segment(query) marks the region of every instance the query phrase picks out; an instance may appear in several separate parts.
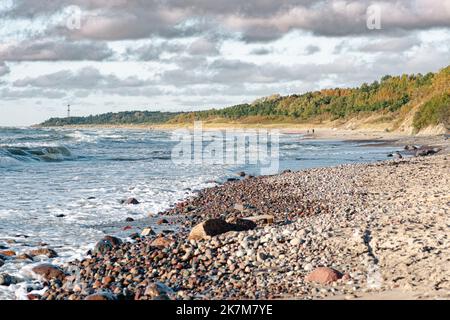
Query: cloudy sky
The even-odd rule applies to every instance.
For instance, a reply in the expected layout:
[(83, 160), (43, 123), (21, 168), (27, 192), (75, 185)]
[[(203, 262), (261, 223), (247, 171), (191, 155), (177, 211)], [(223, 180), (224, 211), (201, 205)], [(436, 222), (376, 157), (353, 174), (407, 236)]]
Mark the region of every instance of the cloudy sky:
[(0, 0), (0, 126), (33, 124), (54, 116), (64, 116), (67, 103), (71, 103), (73, 116), (125, 110), (195, 110), (232, 105), (277, 93), (284, 95), (337, 86), (353, 86), (379, 79), (382, 75), (436, 71), (450, 63), (450, 0), (345, 1), (339, 0), (92, 0)]

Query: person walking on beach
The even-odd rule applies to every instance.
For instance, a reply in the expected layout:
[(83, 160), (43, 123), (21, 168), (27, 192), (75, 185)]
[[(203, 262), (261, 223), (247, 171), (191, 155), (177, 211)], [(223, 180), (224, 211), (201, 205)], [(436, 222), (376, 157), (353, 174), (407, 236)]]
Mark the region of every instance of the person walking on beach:
[(314, 134), (315, 133), (315, 129), (312, 129), (312, 133)]

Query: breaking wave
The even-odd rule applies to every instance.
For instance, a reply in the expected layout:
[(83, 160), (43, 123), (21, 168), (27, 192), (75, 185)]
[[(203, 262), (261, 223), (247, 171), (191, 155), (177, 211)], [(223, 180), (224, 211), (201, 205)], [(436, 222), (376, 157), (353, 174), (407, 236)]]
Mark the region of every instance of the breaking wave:
[(75, 158), (74, 157), (70, 150), (66, 147), (62, 146), (58, 146), (54, 147), (50, 146), (39, 146), (35, 147), (17, 146), (0, 146), (0, 165), (10, 165), (17, 164), (21, 162), (29, 162), (33, 161), (46, 162), (59, 162), (67, 160), (71, 160)]

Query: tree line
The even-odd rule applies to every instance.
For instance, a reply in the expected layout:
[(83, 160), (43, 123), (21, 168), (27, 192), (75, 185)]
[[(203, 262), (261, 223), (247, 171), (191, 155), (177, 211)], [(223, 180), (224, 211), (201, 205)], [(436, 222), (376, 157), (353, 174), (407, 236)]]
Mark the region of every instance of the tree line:
[(393, 119), (400, 118), (405, 115), (415, 107), (419, 106), (414, 118), (413, 124), (417, 131), (430, 125), (443, 124), (449, 129), (450, 65), (436, 73), (418, 74), (395, 76), (386, 75), (379, 80), (371, 83), (364, 83), (358, 88), (336, 88), (285, 96), (275, 95), (257, 100), (252, 103), (241, 104), (221, 109), (214, 108), (204, 111), (174, 113), (168, 112), (159, 112), (139, 111), (112, 113), (86, 117), (54, 118), (42, 123), (47, 126), (98, 124), (119, 124), (170, 123), (174, 124), (190, 122), (196, 120), (213, 121), (256, 122), (260, 121), (285, 122), (331, 121), (341, 119), (348, 119), (355, 116), (386, 115)]
[(114, 124), (118, 125), (129, 124), (143, 124), (152, 123), (156, 124), (160, 123), (164, 123), (177, 116), (181, 113), (170, 112), (134, 111), (124, 111), (126, 112), (108, 113), (97, 115), (92, 115), (85, 117), (52, 118), (42, 123), (41, 126), (55, 126), (78, 125), (103, 125)]

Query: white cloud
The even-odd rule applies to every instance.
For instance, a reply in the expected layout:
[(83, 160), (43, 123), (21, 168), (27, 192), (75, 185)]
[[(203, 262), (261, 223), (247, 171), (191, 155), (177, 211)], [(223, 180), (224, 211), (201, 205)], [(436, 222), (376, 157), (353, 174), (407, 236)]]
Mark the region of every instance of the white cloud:
[(135, 76), (120, 78), (112, 74), (105, 75), (99, 72), (96, 68), (90, 67), (85, 67), (75, 72), (70, 70), (63, 70), (58, 72), (42, 75), (35, 77), (28, 77), (18, 80), (13, 83), (13, 86), (18, 87), (56, 88), (63, 89), (88, 89), (92, 90), (99, 89), (105, 89), (130, 88), (146, 86), (153, 83), (151, 80), (141, 79)]
[(56, 39), (54, 40), (35, 40), (12, 43), (0, 44), (0, 59), (8, 61), (54, 61), (77, 60), (91, 60), (89, 61), (104, 60), (113, 56), (113, 51), (107, 47), (109, 46), (102, 42), (68, 42), (61, 39)]

